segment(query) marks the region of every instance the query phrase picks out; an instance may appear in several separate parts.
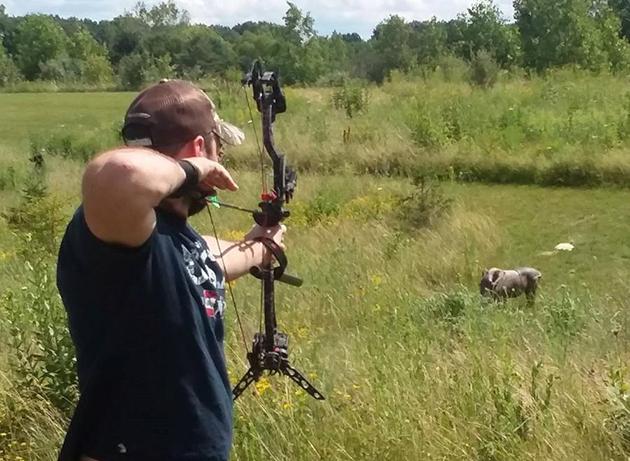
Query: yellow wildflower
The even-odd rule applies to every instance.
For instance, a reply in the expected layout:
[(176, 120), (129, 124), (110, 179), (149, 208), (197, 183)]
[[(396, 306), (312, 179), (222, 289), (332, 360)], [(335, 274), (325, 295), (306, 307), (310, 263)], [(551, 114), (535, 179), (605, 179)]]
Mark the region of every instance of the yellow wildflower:
[(371, 281), (374, 286), (378, 287), (382, 283), (382, 279), (378, 274), (377, 276), (376, 274), (371, 276)]
[(261, 395), (267, 390), (271, 388), (271, 385), (269, 381), (266, 377), (262, 377), (262, 378), (258, 380), (255, 384), (255, 386), (259, 394)]

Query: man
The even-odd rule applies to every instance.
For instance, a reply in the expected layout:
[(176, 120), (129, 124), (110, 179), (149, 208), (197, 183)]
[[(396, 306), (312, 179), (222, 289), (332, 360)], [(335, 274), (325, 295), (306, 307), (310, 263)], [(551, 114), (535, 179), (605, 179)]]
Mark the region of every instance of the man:
[(239, 144), (244, 137), (241, 131), (220, 119), (211, 100), (198, 88), (185, 81), (164, 81), (141, 92), (131, 104), (124, 119), (123, 137), (127, 146), (100, 154), (87, 165), (82, 181), (82, 203), (69, 224), (60, 248), (57, 277), (77, 355), (77, 368), (81, 396), (60, 455), (60, 461), (97, 460), (180, 461), (223, 461), (228, 460), (232, 433), (232, 397), (223, 352), (225, 299), (224, 283), (247, 273), (250, 267), (266, 263), (269, 256), (257, 237), (266, 236), (281, 244), (285, 226), (268, 229), (254, 227), (242, 242), (222, 242), (202, 237), (187, 224), (187, 217), (204, 209), (205, 197), (215, 189), (238, 190), (233, 178), (219, 162), (223, 143)]

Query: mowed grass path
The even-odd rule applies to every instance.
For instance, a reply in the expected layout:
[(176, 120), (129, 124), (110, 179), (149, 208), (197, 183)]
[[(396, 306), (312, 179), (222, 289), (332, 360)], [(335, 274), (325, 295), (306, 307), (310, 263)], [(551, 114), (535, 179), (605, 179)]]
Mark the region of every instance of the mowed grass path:
[[(497, 241), (496, 253), (479, 258), (483, 266), (497, 265), (508, 267), (531, 265), (541, 269), (544, 274), (543, 286), (548, 289), (567, 284), (575, 289), (586, 288), (594, 292), (626, 296), (630, 286), (630, 192), (618, 189), (590, 189), (546, 188), (530, 186), (453, 185), (448, 188), (466, 207), (480, 213), (487, 213), (497, 223), (498, 235), (491, 235), (487, 238)], [(561, 242), (571, 242), (576, 246), (574, 251), (549, 254), (555, 245)]]
[(122, 120), (126, 108), (132, 100), (136, 93), (46, 93), (0, 94), (0, 146), (11, 147), (28, 147), (30, 138), (43, 134), (48, 135), (52, 132), (72, 132), (91, 131), (108, 126), (117, 121)]

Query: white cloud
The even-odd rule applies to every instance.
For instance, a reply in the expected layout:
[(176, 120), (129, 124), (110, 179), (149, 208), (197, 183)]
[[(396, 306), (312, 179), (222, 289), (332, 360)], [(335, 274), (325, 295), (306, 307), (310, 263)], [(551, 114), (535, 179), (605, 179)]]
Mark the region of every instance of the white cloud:
[[(439, 19), (453, 18), (472, 4), (472, 0), (295, 0), (293, 1), (304, 13), (309, 12), (315, 21), (315, 28), (322, 34), (328, 34), (335, 30), (344, 33), (357, 32), (367, 39), (376, 25), (391, 15), (396, 14), (408, 20), (425, 20), (435, 16)], [(281, 23), (287, 7), (285, 0), (175, 0), (178, 5), (189, 11), (194, 22), (231, 26), (247, 21), (266, 21)], [(64, 16), (88, 17), (96, 20), (112, 18), (132, 9), (137, 0), (20, 0), (0, 0), (7, 8), (7, 12), (12, 15), (21, 15), (34, 12), (57, 14)], [(507, 17), (511, 18), (513, 13), (511, 0), (497, 0), (498, 5)], [(158, 0), (146, 0), (147, 5), (156, 4)]]

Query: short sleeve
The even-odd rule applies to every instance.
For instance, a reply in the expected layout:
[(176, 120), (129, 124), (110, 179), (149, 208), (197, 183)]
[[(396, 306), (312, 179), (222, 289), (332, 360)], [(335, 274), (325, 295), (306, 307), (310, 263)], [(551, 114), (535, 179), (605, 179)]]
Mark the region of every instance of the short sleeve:
[(150, 255), (151, 248), (156, 234), (155, 230), (143, 245), (133, 248), (122, 245), (104, 242), (92, 233), (86, 222), (83, 208), (79, 206), (68, 226), (60, 249), (59, 264), (71, 263), (77, 264), (80, 268), (106, 274), (125, 273), (128, 269), (137, 268), (138, 264), (146, 262)]

